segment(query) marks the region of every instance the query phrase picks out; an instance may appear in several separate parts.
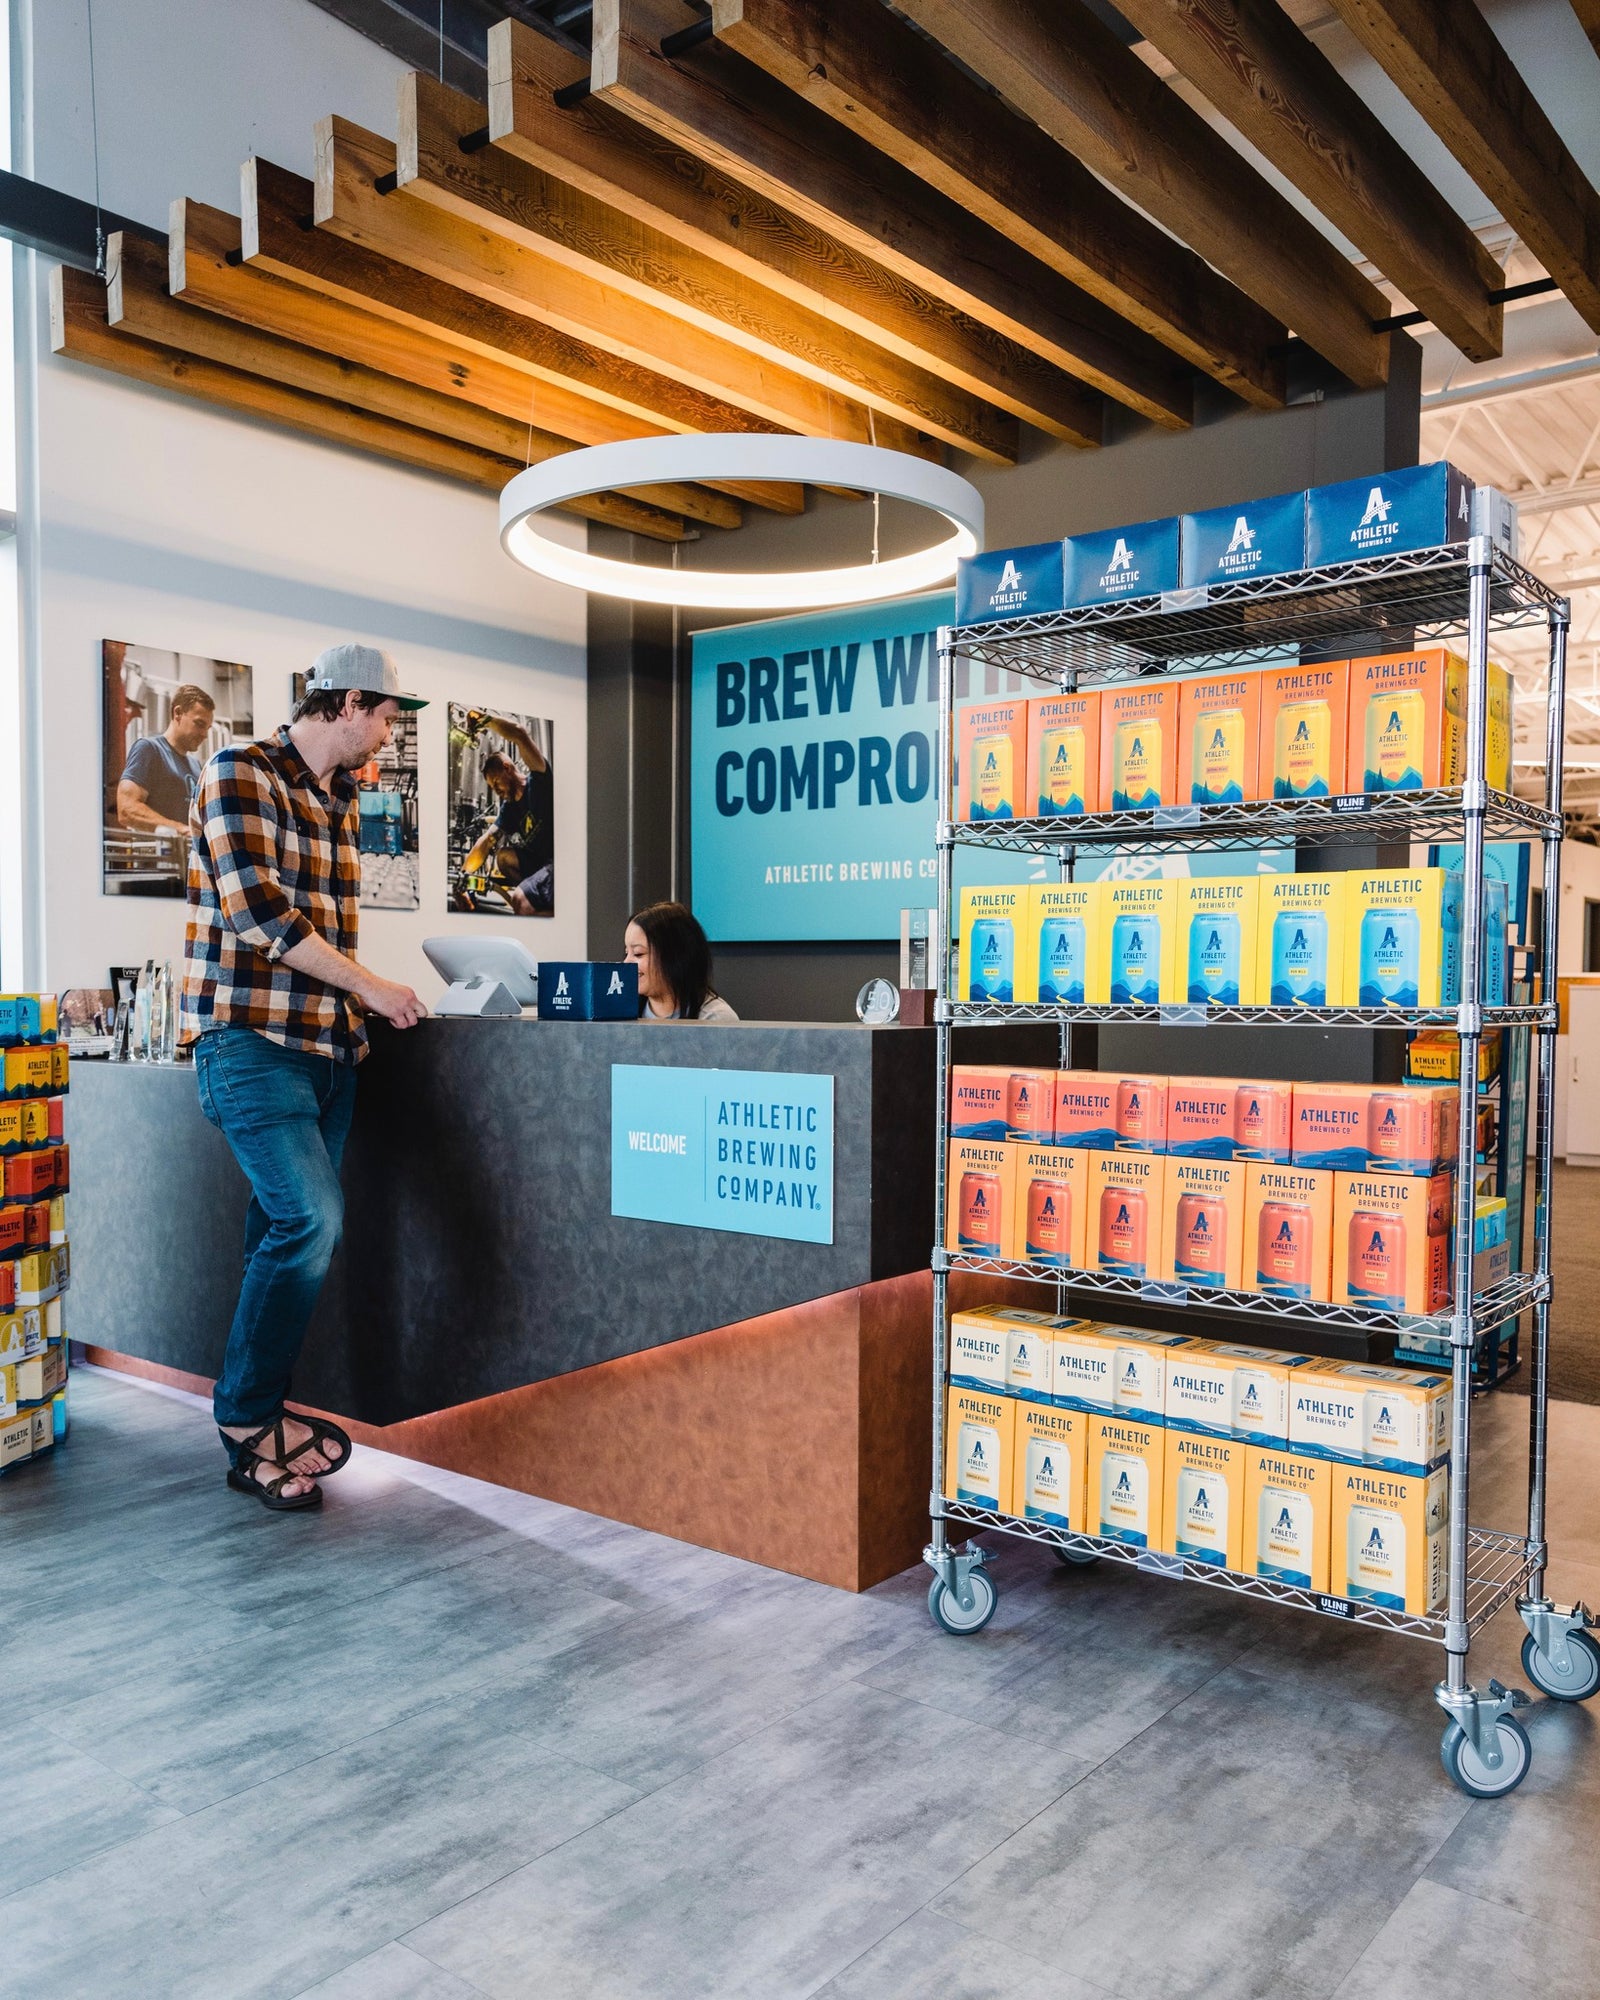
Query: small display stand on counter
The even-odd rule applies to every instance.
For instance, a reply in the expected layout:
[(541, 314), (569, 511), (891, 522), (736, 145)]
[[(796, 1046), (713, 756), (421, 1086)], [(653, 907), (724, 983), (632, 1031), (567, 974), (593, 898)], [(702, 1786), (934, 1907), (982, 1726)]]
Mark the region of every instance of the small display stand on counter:
[(69, 1086), (67, 1043), (59, 1038), (54, 995), (0, 995), (0, 1051), (5, 1085), (0, 1100), (0, 1473), (9, 1473), (50, 1451), (67, 1433), (68, 1344), (63, 1321), (63, 1297), (71, 1278), (64, 1206), (70, 1178), (69, 1152), (63, 1129), (64, 1098)]
[[(941, 633), (938, 936), (953, 937), (959, 846), (1017, 854), (1023, 886), (964, 891), (958, 969), (939, 953), (937, 1215), (930, 1613), (950, 1633), (980, 1632), (996, 1607), (992, 1549), (951, 1533), (989, 1528), (1050, 1545), (1067, 1566), (1108, 1560), (1442, 1645), (1445, 1770), (1470, 1795), (1503, 1796), (1530, 1767), (1524, 1692), (1468, 1681), (1472, 1637), (1512, 1601), (1527, 1627), (1523, 1668), (1546, 1694), (1579, 1701), (1600, 1690), (1600, 1656), (1583, 1606), (1556, 1607), (1545, 1592), (1550, 1190), (1557, 1012), (1547, 973), (1557, 963), (1567, 602), (1444, 509), (1465, 509), (1449, 468), (1420, 468), (1415, 491), (1440, 513), (1430, 539), (1335, 563), (1308, 551), (1267, 573), (1222, 571), (1154, 594), (1074, 599), (1072, 544), (1037, 605), (1000, 602), (1003, 551), (962, 581), (960, 625)], [(1263, 1095), (1186, 1107), (1184, 1142), (1167, 1129), (1169, 1081), (1073, 1071), (1074, 1023), (1426, 1030), (1411, 1046), (1410, 1087), (1284, 1086), (1307, 1114), (1286, 1148)], [(1492, 1380), (1521, 1314), (1532, 1314), (1530, 1470), (1526, 1529), (1476, 1526), (1469, 1511), (1473, 1367)], [(1549, 631), (1547, 782), (1539, 804), (1512, 795), (1510, 678), (1488, 658), (1492, 631), (1533, 624)], [(983, 1079), (963, 1070), (952, 1115), (952, 1028), (1022, 1020), (1059, 1024), (1059, 1071)], [(1504, 905), (1486, 882), (1485, 838), (1543, 843), (1545, 895), (1537, 967), (1508, 964)], [(1322, 874), (1307, 848), (1458, 842), (1459, 867)], [(983, 1271), (1052, 1288), (1037, 1311), (950, 1312), (950, 1273)], [(1236, 853), (1249, 873), (1237, 898), (1213, 893), (1226, 876), (1147, 880), (1157, 856)], [(1215, 1315), (1217, 1339), (1104, 1324), (1121, 1303)], [(1532, 1258), (1522, 1258), (1521, 1120), (1533, 1040)], [(1411, 506), (1371, 481), (1347, 505), (1353, 541)], [(1075, 886), (1079, 859), (1111, 852), (1151, 859)], [(1264, 848), (1296, 849), (1306, 874), (1255, 874)], [(1130, 569), (1152, 525), (1099, 539)], [(1365, 1340), (1363, 1364), (1288, 1351)], [(1262, 885), (1305, 884), (1303, 920)], [(1034, 684), (1034, 701), (992, 692), (1006, 674)], [(1267, 1164), (1298, 1184), (1245, 1191)], [(1233, 544), (1249, 550), (1254, 526), (1240, 508)]]

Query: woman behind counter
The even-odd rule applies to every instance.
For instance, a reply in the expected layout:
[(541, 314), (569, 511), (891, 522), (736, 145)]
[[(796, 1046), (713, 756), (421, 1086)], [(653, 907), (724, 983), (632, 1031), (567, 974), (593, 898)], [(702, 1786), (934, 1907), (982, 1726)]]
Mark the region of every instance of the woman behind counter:
[(739, 1016), (711, 986), (711, 952), (703, 929), (688, 907), (671, 900), (650, 905), (633, 914), (625, 930), (625, 960), (637, 964), (641, 1021), (695, 1020), (713, 1024), (737, 1023)]

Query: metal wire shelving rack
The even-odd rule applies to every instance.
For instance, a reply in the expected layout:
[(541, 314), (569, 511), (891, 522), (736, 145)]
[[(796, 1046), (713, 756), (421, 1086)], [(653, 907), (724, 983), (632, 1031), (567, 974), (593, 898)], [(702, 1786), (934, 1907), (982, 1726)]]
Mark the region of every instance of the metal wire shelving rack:
[[(1527, 1628), (1522, 1663), (1537, 1686), (1557, 1699), (1582, 1700), (1600, 1690), (1600, 1653), (1584, 1606), (1557, 1607), (1545, 1593), (1548, 1435), (1549, 1213), (1557, 1011), (1550, 998), (1557, 957), (1562, 826), (1561, 757), (1569, 603), (1481, 536), (1464, 544), (1083, 610), (943, 630), (940, 635), (938, 858), (937, 1122), (932, 1531), (930, 1609), (948, 1631), (980, 1631), (997, 1602), (986, 1547), (951, 1540), (951, 1526), (988, 1529), (1052, 1546), (1066, 1564), (1103, 1560), (1430, 1641), (1445, 1648), (1445, 1677), (1434, 1692), (1448, 1719), (1441, 1748), (1447, 1772), (1474, 1796), (1504, 1796), (1527, 1774), (1532, 1746), (1515, 1713), (1529, 1698), (1494, 1681), (1477, 1690), (1466, 1673), (1471, 1638), (1513, 1600)], [(1461, 1103), (1451, 1313), (1416, 1316), (970, 1256), (945, 1248), (951, 1035), (956, 1024), (1056, 1022), (1062, 1067), (1070, 1067), (1073, 1024), (1109, 1023), (1454, 1029), (1460, 1038)], [(1178, 1307), (1302, 1328), (1391, 1336), (1411, 1328), (1448, 1339), (1451, 1352), (1450, 1487), (1446, 1600), (1423, 1617), (980, 1509), (944, 1493), (950, 1275), (964, 1270), (1058, 1286), (1058, 1295)], [(1051, 858), (1068, 879), (1080, 849), (1142, 854), (1461, 840), (1464, 854), (1461, 1004), (1431, 1009), (1006, 1005), (964, 1001), (950, 993), (954, 854), (959, 845)], [(1464, 641), (1467, 660), (1466, 783), (1421, 792), (980, 822), (953, 820), (957, 675), (981, 664), (1057, 690), (1281, 661), (1362, 655), (1446, 640)], [(1473, 1296), (1475, 1120), (1479, 1040), (1488, 1029), (1526, 1025), (1537, 1037), (1532, 1266)], [(1533, 1317), (1527, 1531), (1475, 1528), (1470, 1519), (1472, 1360), (1478, 1336), (1527, 1310)], [(1489, 632), (1543, 624), (1549, 640), (1545, 799), (1536, 803), (1485, 784)], [(1542, 1001), (1513, 1007), (1482, 1005), (1485, 838), (1538, 840), (1543, 848)]]

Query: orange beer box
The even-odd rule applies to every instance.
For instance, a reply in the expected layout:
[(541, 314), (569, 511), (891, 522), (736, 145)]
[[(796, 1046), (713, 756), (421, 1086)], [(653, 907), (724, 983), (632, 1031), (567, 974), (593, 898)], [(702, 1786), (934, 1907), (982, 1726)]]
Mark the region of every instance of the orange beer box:
[(1162, 1076), (1123, 1074), (1109, 1077), (1113, 1095), (1114, 1150), (1162, 1153), (1167, 1150), (1167, 1127), (1169, 1079)]
[(1248, 1165), (1243, 1162), (1168, 1156), (1162, 1204), (1162, 1277), (1203, 1289), (1240, 1289), (1245, 1235), (1245, 1193)]
[(1368, 1159), (1368, 1103), (1372, 1086), (1334, 1083), (1296, 1083), (1293, 1095), (1293, 1161), (1296, 1166), (1324, 1169), (1345, 1168), (1365, 1172)]
[(1237, 803), (1258, 798), (1259, 674), (1209, 676), (1180, 683), (1178, 771), (1182, 803), (1207, 804)]
[(1246, 1080), (1234, 1085), (1234, 1158), (1287, 1164), (1292, 1158), (1292, 1122), (1293, 1086), (1286, 1082)]
[[(1443, 646), (1428, 646), (1351, 661), (1346, 774), (1366, 792), (1392, 792), (1461, 785), (1467, 773), (1467, 662)], [(1485, 775), (1489, 786), (1503, 791), (1509, 788), (1512, 717), (1511, 679), (1507, 670), (1491, 663), (1488, 670)]]
[(1084, 1268), (1141, 1279), (1159, 1276), (1162, 1203), (1167, 1161), (1163, 1154), (1121, 1152), (1089, 1154)]
[(1027, 767), (1031, 792), (1023, 809), (1026, 816), (1049, 817), (1079, 814), (1099, 810), (1100, 698), (1098, 689), (1033, 699), (1027, 703)]
[(955, 1064), (951, 1071), (950, 1131), (952, 1138), (1001, 1140), (1007, 1136), (1007, 1096), (1011, 1071), (1010, 1066)]
[(1006, 1254), (1014, 1261), (1035, 1263), (1063, 1269), (1084, 1268), (1089, 1153), (1082, 1150), (1044, 1145), (1013, 1144), (1013, 1173), (1012, 1232)]
[(1100, 735), (1099, 811), (1151, 808), (1178, 803), (1179, 693), (1177, 683), (1159, 681), (1107, 687), (1101, 690)]
[(1171, 1077), (1167, 1098), (1167, 1148), (1168, 1156), (1230, 1160), (1236, 1156), (1236, 1083), (1231, 1079)]
[(1277, 1163), (1246, 1163), (1241, 1288), (1280, 1297), (1328, 1301), (1331, 1297), (1333, 1228), (1333, 1172)]
[(947, 1246), (963, 1254), (1004, 1259), (1010, 1239), (1013, 1202), (1015, 1149), (1004, 1141), (951, 1140), (949, 1155), (946, 1236)]
[(1027, 763), (1027, 700), (1022, 698), (966, 705), (958, 711), (959, 760), (956, 781), (956, 818), (964, 820), (1006, 820), (1026, 815)]
[(1460, 1095), (1455, 1087), (1410, 1084), (1393, 1088), (1373, 1087), (1368, 1099), (1367, 1168), (1373, 1172), (1431, 1175), (1455, 1160)]
[(1449, 1249), (1450, 1190), (1453, 1178), (1447, 1171), (1429, 1178), (1396, 1174), (1375, 1175), (1334, 1173), (1333, 1260), (1333, 1301), (1389, 1311), (1429, 1315), (1449, 1307), (1452, 1291)]
[(1053, 1069), (1015, 1069), (1007, 1076), (1005, 1136), (1014, 1141), (1049, 1144), (1053, 1142), (1057, 1072)]
[(1259, 676), (1259, 796), (1282, 800), (1322, 797), (1345, 793), (1348, 725), (1348, 662), (1337, 661), (1264, 669)]
[(1093, 1150), (1115, 1150), (1117, 1143), (1116, 1112), (1116, 1078), (1095, 1071), (1057, 1071), (1055, 1126), (1054, 1138), (1057, 1146)]

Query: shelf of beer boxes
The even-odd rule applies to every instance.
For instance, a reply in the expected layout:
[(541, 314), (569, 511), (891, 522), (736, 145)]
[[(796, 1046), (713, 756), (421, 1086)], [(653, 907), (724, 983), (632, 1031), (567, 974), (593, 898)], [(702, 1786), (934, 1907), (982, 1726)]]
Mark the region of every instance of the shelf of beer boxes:
[(64, 1203), (70, 1180), (69, 1150), (63, 1134), (64, 1099), (69, 1086), (67, 1043), (57, 1038), (57, 1013), (54, 995), (0, 995), (0, 1046), (4, 1086), (0, 1101), (0, 1472), (7, 1472), (50, 1450), (66, 1434), (68, 1346), (61, 1303), (71, 1275)]

